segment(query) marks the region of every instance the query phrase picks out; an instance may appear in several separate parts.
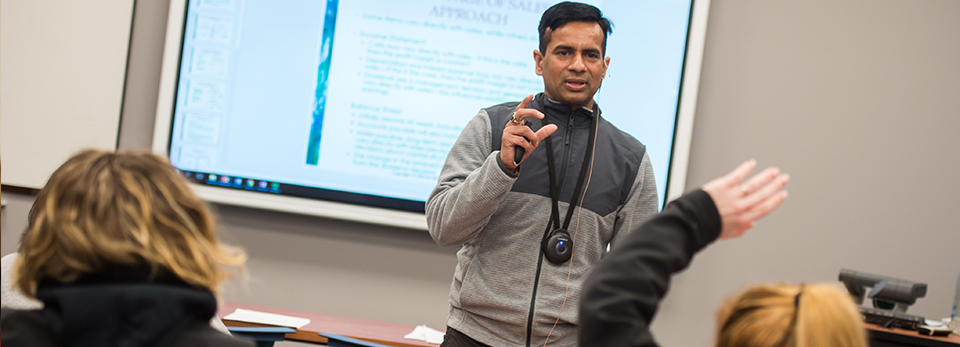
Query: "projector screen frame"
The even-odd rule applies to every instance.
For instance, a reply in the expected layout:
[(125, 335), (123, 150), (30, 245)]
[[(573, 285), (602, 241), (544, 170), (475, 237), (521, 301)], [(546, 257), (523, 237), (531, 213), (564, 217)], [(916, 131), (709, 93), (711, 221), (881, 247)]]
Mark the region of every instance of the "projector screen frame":
[[(208, 202), (323, 217), (418, 230), (428, 230), (424, 213), (405, 211), (330, 201), (208, 186), (190, 183), (197, 194)], [(664, 205), (682, 195), (685, 190), (685, 185), (696, 105), (710, 2), (709, 0), (691, 0), (690, 14), (680, 82), (680, 90), (666, 185)], [(169, 10), (162, 62), (152, 149), (154, 153), (168, 157), (176, 94), (183, 47), (183, 32), (186, 26), (187, 0), (171, 0)]]

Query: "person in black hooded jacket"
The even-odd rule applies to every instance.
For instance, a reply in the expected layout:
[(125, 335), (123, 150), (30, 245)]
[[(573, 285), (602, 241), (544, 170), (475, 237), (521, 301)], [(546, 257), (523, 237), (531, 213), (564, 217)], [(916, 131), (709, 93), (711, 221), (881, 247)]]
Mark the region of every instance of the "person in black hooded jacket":
[(242, 250), (221, 244), (215, 232), (215, 221), (211, 212), (164, 159), (148, 153), (128, 152), (117, 153), (89, 150), (76, 154), (55, 171), (38, 195), (28, 217), (28, 226), (19, 248), (19, 257), (13, 267), (13, 285), (28, 297), (35, 297), (44, 304), (41, 310), (2, 310), (0, 340), (7, 346), (136, 346), (165, 347), (192, 346), (253, 346), (253, 342), (234, 338), (212, 328), (208, 323), (216, 312), (216, 293), (220, 283), (230, 277), (230, 266), (242, 271), (246, 256)]
[(607, 254), (586, 279), (580, 303), (580, 315), (579, 346), (617, 346), (650, 347), (658, 346), (650, 333), (649, 327), (660, 301), (666, 293), (672, 275), (687, 267), (695, 254), (715, 240), (739, 237), (757, 221), (779, 207), (788, 195), (784, 188), (790, 177), (776, 168), (769, 168), (746, 181), (747, 177), (757, 164), (752, 160), (742, 164), (730, 173), (714, 180), (672, 202), (656, 217), (645, 223)]

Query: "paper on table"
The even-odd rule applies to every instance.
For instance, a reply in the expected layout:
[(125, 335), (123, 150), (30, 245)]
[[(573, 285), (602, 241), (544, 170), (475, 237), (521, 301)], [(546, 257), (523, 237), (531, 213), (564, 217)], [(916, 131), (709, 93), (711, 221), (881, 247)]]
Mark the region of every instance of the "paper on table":
[(232, 313), (227, 315), (222, 319), (253, 323), (300, 328), (310, 323), (309, 319), (264, 312), (238, 308)]
[(404, 338), (425, 341), (432, 344), (441, 344), (443, 341), (444, 333), (428, 327), (424, 325), (418, 325), (412, 332), (404, 336)]

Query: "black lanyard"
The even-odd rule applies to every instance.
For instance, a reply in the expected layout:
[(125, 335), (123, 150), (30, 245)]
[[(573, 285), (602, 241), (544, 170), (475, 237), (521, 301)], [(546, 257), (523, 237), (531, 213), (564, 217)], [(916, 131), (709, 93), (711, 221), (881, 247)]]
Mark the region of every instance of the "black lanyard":
[[(587, 174), (593, 149), (596, 132), (600, 115), (598, 107), (594, 103), (593, 117), (589, 134), (588, 143), (579, 175), (574, 191), (572, 199), (570, 200), (566, 218), (561, 229), (567, 230), (571, 221), (574, 210), (581, 192), (582, 185)], [(552, 203), (552, 214), (554, 229), (558, 228), (560, 225), (558, 188), (556, 183), (556, 179), (553, 150), (551, 136), (546, 139), (548, 171), (550, 183), (550, 191)], [(549, 124), (545, 115), (541, 121), (543, 127)], [(541, 107), (543, 107), (542, 101), (540, 101)], [(569, 135), (572, 136), (572, 130)]]

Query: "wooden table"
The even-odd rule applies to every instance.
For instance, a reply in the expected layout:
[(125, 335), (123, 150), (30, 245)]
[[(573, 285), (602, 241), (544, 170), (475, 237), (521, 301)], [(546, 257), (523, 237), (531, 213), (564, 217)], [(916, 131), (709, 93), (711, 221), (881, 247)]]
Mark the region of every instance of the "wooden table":
[(336, 334), (370, 342), (391, 346), (404, 347), (437, 347), (437, 345), (418, 340), (406, 339), (402, 337), (415, 329), (413, 325), (398, 324), (300, 311), (229, 302), (223, 302), (219, 305), (218, 314), (226, 326), (246, 327), (265, 326), (258, 324), (222, 319), (223, 317), (233, 312), (238, 308), (292, 316), (310, 319), (310, 323), (299, 329), (294, 333), (284, 335), (286, 339), (327, 344), (327, 338), (317, 334), (324, 333)]
[(960, 347), (960, 336), (953, 334), (947, 336), (935, 337), (922, 335), (915, 331), (907, 330), (896, 328), (883, 328), (874, 324), (864, 324), (867, 329), (869, 341), (871, 347), (891, 347), (908, 346), (931, 347)]

